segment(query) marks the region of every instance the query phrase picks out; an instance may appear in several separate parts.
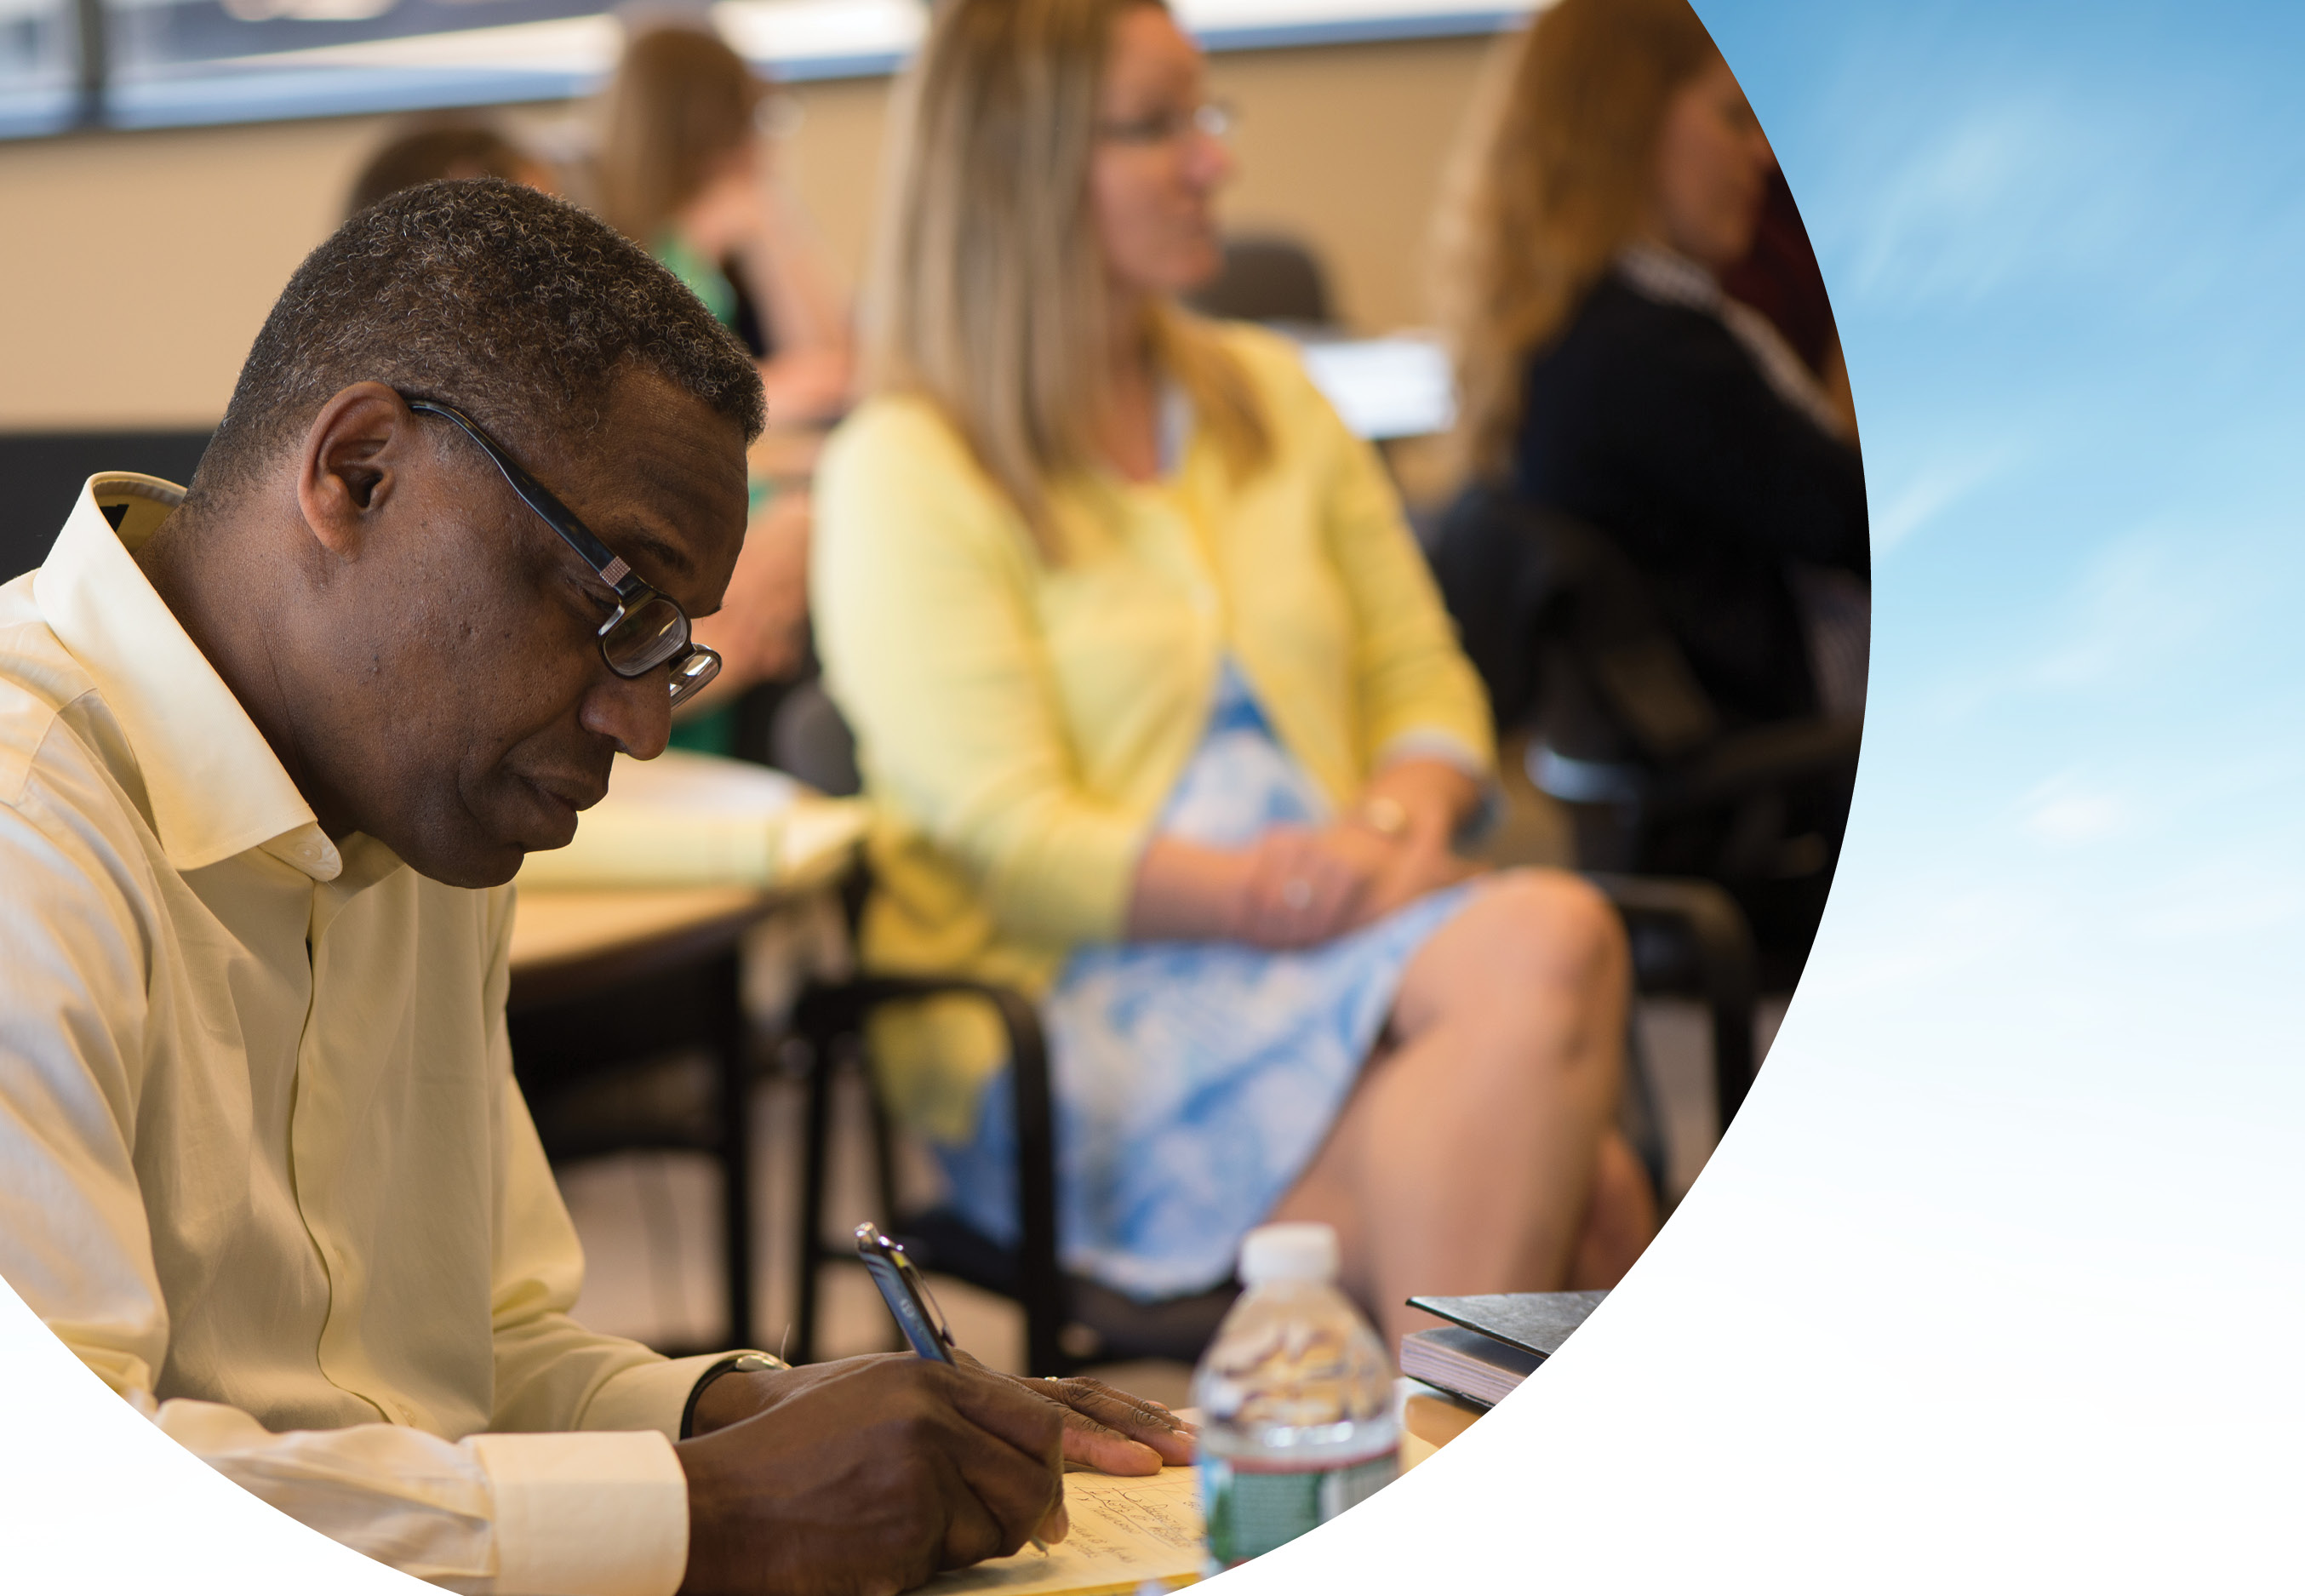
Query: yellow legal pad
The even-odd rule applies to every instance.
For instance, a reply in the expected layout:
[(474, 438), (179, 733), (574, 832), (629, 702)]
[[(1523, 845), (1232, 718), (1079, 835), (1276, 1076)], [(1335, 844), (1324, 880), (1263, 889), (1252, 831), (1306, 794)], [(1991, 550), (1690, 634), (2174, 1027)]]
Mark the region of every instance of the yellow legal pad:
[(940, 1576), (923, 1588), (931, 1596), (955, 1596), (960, 1592), (996, 1592), (1008, 1596), (1131, 1596), (1148, 1583), (1171, 1590), (1198, 1580), (1207, 1556), (1195, 1470), (1187, 1465), (1165, 1467), (1157, 1476), (1118, 1477), (1082, 1470), (1065, 1476), (1070, 1531), (1067, 1540), (1043, 1553), (1031, 1549)]

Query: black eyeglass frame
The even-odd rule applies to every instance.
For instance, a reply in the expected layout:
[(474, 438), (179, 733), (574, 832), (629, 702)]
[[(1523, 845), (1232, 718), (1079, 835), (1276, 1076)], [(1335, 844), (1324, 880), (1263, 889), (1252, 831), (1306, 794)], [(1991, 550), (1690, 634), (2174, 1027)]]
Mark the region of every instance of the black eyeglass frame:
[[(693, 641), (692, 622), (676, 601), (651, 586), (606, 545), (566, 505), (533, 479), (488, 431), (454, 405), (402, 395), (412, 412), (447, 420), (473, 440), (491, 460), (516, 495), (579, 556), (617, 598), (617, 608), (596, 631), (603, 662), (621, 679), (635, 679), (669, 663), (672, 706), (680, 706), (717, 676), (723, 664), (717, 652)], [(612, 635), (657, 603), (668, 607), (678, 623), (673, 647), (641, 662), (619, 662), (610, 647)], [(667, 628), (658, 636), (675, 636), (673, 628)]]

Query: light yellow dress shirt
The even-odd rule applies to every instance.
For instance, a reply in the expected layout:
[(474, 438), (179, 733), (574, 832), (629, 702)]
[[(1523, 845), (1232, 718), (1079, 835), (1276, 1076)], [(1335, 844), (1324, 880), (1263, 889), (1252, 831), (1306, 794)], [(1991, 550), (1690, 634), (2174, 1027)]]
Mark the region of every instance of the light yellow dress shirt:
[(505, 1015), (512, 890), (460, 890), (423, 879), (364, 835), (333, 845), (254, 725), (130, 557), (183, 496), (149, 477), (93, 478), (42, 568), (0, 588), (0, 1275), (100, 1378), (214, 1466), (291, 1515), (387, 1563), (463, 1592), (665, 1596), (683, 1576), (686, 1535), (685, 1481), (668, 1439), (706, 1358), (669, 1363), (634, 1343), (587, 1332), (567, 1316), (582, 1283), (582, 1255), (512, 1074)]
[[(879, 969), (956, 972), (1043, 990), (1072, 947), (1120, 938), (1139, 857), (1156, 816), (1202, 736), (1222, 658), (1237, 658), (1280, 739), (1341, 810), (1385, 760), (1425, 752), (1485, 774), (1493, 757), (1488, 708), (1374, 452), (1344, 427), (1285, 340), (1243, 326), (1219, 330), (1252, 378), (1275, 446), (1270, 465), (1237, 480), (1212, 440), (1195, 432), (1158, 480), (1133, 485), (1108, 473), (1060, 489), (1054, 510), (1066, 556), (1050, 563), (939, 410), (914, 397), (880, 397), (861, 407), (828, 443), (817, 482), (812, 610), (829, 688), (851, 723), (877, 821), (868, 845), (877, 887), (863, 926), (864, 957)], [(978, 1092), (1004, 1056), (986, 1014), (959, 1003), (926, 1006), (876, 1032), (876, 1052), (899, 1110), (916, 1126), (955, 1142), (972, 1131)]]

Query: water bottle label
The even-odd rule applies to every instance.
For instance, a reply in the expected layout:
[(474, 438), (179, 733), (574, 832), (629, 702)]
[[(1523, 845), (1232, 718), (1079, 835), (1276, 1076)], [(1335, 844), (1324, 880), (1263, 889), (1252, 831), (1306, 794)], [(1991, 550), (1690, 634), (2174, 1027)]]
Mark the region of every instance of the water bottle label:
[(1398, 1451), (1390, 1450), (1370, 1459), (1328, 1469), (1283, 1471), (1204, 1454), (1199, 1465), (1201, 1490), (1212, 1557), (1220, 1566), (1234, 1566), (1284, 1544), (1371, 1496), (1397, 1476)]

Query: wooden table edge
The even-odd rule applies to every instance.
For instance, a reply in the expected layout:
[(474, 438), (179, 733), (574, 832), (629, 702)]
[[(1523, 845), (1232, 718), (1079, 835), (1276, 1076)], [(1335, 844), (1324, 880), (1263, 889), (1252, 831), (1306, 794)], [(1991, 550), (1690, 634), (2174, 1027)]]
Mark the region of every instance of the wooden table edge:
[(513, 972), (506, 1004), (509, 1014), (551, 1005), (584, 993), (685, 964), (702, 955), (734, 945), (744, 931), (795, 896), (781, 889), (765, 888), (736, 907), (670, 930), (642, 933), (630, 940), (569, 955), (523, 963)]

